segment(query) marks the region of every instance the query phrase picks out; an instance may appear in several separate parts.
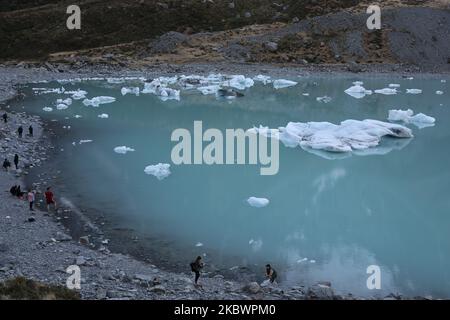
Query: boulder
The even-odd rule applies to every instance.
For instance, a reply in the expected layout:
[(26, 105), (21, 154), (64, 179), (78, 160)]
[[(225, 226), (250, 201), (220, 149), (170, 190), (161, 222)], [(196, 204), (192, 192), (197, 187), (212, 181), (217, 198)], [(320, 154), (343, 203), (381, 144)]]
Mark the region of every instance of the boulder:
[(252, 282), (248, 284), (243, 288), (243, 291), (253, 294), (256, 294), (261, 291), (261, 286), (256, 282)]

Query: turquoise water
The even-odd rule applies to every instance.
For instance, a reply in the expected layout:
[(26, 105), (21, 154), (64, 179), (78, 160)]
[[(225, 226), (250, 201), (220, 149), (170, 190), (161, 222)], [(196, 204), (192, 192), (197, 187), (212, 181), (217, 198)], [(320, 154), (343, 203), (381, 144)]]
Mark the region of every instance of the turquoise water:
[[(290, 284), (329, 280), (337, 289), (363, 295), (372, 295), (396, 292), (412, 295), (450, 296), (450, 153), (449, 149), (450, 127), (450, 78), (444, 83), (437, 79), (311, 77), (294, 79), (299, 82), (298, 86), (279, 90), (258, 83), (253, 87), (244, 91), (245, 97), (230, 101), (219, 100), (214, 96), (204, 96), (195, 91), (181, 91), (181, 101), (162, 101), (154, 95), (121, 95), (120, 89), (133, 83), (115, 85), (95, 81), (63, 85), (67, 90), (86, 89), (88, 99), (97, 96), (115, 96), (117, 101), (97, 108), (85, 107), (78, 99), (67, 110), (55, 110), (55, 100), (69, 96), (60, 94), (31, 95), (31, 87), (62, 87), (57, 83), (31, 85), (23, 90), (30, 95), (21, 105), (29, 112), (38, 114), (61, 128), (59, 140), (63, 150), (56, 155), (64, 183), (56, 190), (77, 205), (99, 209), (118, 226), (134, 229), (137, 234), (167, 241), (177, 254), (175, 258), (183, 264), (197, 254), (206, 254), (206, 261), (227, 269), (239, 264), (260, 267), (269, 262), (279, 270), (282, 282)], [(383, 155), (351, 156), (344, 159), (329, 160), (297, 148), (280, 147), (280, 169), (276, 176), (260, 176), (258, 165), (230, 166), (171, 166), (172, 175), (161, 181), (143, 172), (146, 166), (161, 163), (171, 163), (171, 151), (174, 145), (170, 138), (173, 129), (186, 128), (192, 131), (194, 120), (202, 120), (204, 129), (248, 128), (263, 125), (275, 128), (286, 125), (290, 121), (327, 121), (335, 123), (348, 119), (374, 119), (386, 121), (389, 109), (408, 109), (436, 117), (436, 126), (420, 129), (411, 124), (415, 138), (405, 140), (383, 139), (381, 146), (391, 151)], [(400, 94), (389, 96), (375, 94), (357, 100), (343, 92), (357, 80), (362, 80), (366, 89), (383, 89), (393, 82), (401, 85)], [(382, 271), (381, 290), (369, 291), (366, 286), (366, 268), (370, 265), (379, 265)], [(266, 208), (253, 208), (245, 200), (252, 196), (268, 198), (271, 202)], [(124, 155), (114, 153), (113, 148), (124, 145), (137, 150)], [(404, 94), (407, 88), (419, 88), (424, 92), (418, 95)], [(315, 98), (327, 95), (333, 99), (330, 103), (319, 103)], [(84, 139), (93, 139), (91, 143), (71, 145)], [(53, 106), (54, 112), (41, 111), (44, 106)], [(100, 113), (108, 113), (109, 119), (97, 118)], [(437, 90), (445, 91), (443, 95), (436, 95)]]

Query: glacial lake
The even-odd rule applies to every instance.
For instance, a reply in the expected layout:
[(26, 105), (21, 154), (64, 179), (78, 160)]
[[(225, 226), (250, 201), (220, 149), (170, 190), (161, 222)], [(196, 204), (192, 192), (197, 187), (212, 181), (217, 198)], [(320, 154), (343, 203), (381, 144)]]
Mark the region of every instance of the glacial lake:
[[(141, 238), (165, 241), (167, 252), (177, 252), (169, 258), (186, 267), (195, 256), (204, 254), (206, 263), (225, 269), (237, 266), (248, 266), (263, 273), (265, 264), (270, 263), (277, 269), (282, 285), (310, 284), (319, 281), (330, 281), (339, 292), (373, 296), (396, 292), (411, 296), (450, 297), (450, 77), (438, 77), (410, 79), (392, 76), (364, 77), (332, 76), (326, 77), (301, 77), (290, 79), (299, 82), (296, 86), (275, 90), (271, 84), (256, 83), (243, 91), (244, 97), (233, 99), (219, 99), (214, 95), (203, 95), (197, 89), (181, 90), (180, 100), (162, 100), (154, 94), (121, 94), (121, 87), (144, 87), (141, 80), (113, 81), (81, 81), (31, 84), (22, 89), (28, 98), (12, 107), (40, 116), (59, 128), (58, 151), (54, 161), (61, 172), (60, 183), (54, 186), (55, 193), (81, 208), (93, 208), (104, 213), (115, 227), (132, 229)], [(327, 121), (338, 124), (346, 119), (387, 121), (389, 109), (408, 109), (437, 118), (435, 125), (421, 129), (413, 124), (403, 124), (412, 130), (414, 139), (383, 138), (377, 153), (361, 155), (350, 154), (346, 157), (329, 157), (280, 144), (279, 173), (272, 176), (260, 176), (260, 165), (173, 165), (170, 152), (176, 143), (171, 141), (171, 133), (179, 127), (192, 131), (195, 120), (202, 120), (204, 129), (250, 128), (260, 125), (277, 128), (291, 122)], [(43, 93), (32, 88), (62, 88), (66, 90), (85, 90), (89, 99), (99, 96), (116, 97), (115, 102), (93, 107), (76, 100), (65, 110), (56, 110), (56, 99), (71, 97), (62, 93)], [(356, 81), (362, 81), (365, 88), (372, 90), (387, 88), (389, 84), (400, 84), (396, 95), (373, 94), (357, 99), (343, 92)], [(367, 269), (371, 264), (381, 267), (381, 290), (369, 290), (366, 285)], [(159, 163), (170, 163), (171, 175), (162, 180), (144, 173), (145, 167)], [(271, 201), (267, 207), (255, 208), (246, 203), (249, 197), (267, 198)], [(113, 152), (116, 146), (126, 146), (136, 150), (125, 154)], [(422, 94), (407, 94), (406, 89), (422, 89)], [(332, 98), (328, 104), (315, 98), (324, 96)], [(43, 107), (53, 107), (53, 112), (43, 111)], [(107, 114), (109, 118), (99, 118), (99, 114)], [(81, 144), (81, 139), (93, 141)]]

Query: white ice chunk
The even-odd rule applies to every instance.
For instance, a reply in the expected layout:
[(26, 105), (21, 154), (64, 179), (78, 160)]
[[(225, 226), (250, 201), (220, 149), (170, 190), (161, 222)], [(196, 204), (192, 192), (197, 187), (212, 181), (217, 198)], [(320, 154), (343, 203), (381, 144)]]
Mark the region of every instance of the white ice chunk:
[(245, 76), (241, 75), (235, 75), (237, 76), (233, 76), (226, 84), (227, 86), (235, 88), (239, 90), (244, 90), (244, 89), (252, 87), (254, 84), (254, 80), (250, 78), (246, 78)]
[(409, 94), (421, 94), (422, 92), (422, 90), (420, 89), (406, 89), (406, 93)]
[(401, 85), (399, 84), (389, 84), (389, 87), (392, 88), (400, 88)]
[(433, 117), (425, 115), (426, 114), (420, 113), (411, 117), (409, 120), (411, 123), (424, 124), (434, 124), (436, 120)]
[(445, 93), (442, 91), (436, 91), (436, 94), (438, 95), (442, 95)]
[(68, 108), (69, 107), (65, 104), (61, 103), (56, 106), (57, 110), (64, 110)]
[(326, 103), (328, 103), (332, 101), (332, 98), (328, 96), (324, 96), (322, 97), (318, 97), (315, 99), (319, 102)]
[(126, 154), (128, 152), (134, 152), (135, 150), (135, 149), (125, 146), (119, 146), (114, 148), (114, 152), (121, 154)]
[(121, 90), (121, 94), (124, 96), (128, 94), (133, 94), (139, 97), (140, 89), (139, 87), (123, 87)]
[(202, 247), (203, 245), (203, 243), (199, 242), (194, 245), (197, 247)]
[(260, 208), (265, 207), (269, 204), (269, 200), (265, 198), (261, 198), (251, 197), (247, 199), (248, 204), (253, 207)]
[(373, 92), (370, 90), (366, 90), (363, 86), (359, 85), (355, 85), (345, 90), (345, 93), (357, 99), (360, 99), (366, 96), (367, 95), (371, 95)]
[(109, 118), (109, 115), (105, 113), (101, 113), (103, 114), (99, 114), (98, 117), (102, 119), (106, 119)]
[(352, 83), (354, 84), (352, 85), (357, 86), (363, 86), (364, 83), (361, 81), (356, 81)]
[(407, 110), (389, 110), (388, 120), (391, 121), (401, 121), (408, 122), (411, 117), (412, 117), (414, 113), (413, 110), (409, 109)]
[(43, 111), (48, 112), (54, 111), (53, 110), (53, 108), (49, 107), (45, 107), (44, 106)]
[(80, 144), (90, 143), (94, 141), (93, 140), (89, 140), (88, 139), (84, 140), (80, 140), (79, 143)]
[(205, 86), (197, 88), (197, 90), (201, 92), (204, 96), (205, 95), (217, 94), (217, 93), (220, 88), (220, 86), (218, 85), (211, 85), (209, 86)]
[(83, 90), (78, 89), (77, 91), (71, 91), (72, 97), (72, 99), (77, 100), (85, 99), (87, 94), (87, 92)]
[(170, 164), (164, 164), (160, 163), (156, 165), (150, 165), (145, 168), (144, 172), (147, 174), (152, 175), (158, 178), (158, 180), (162, 180), (166, 178), (171, 174), (170, 169)]
[(381, 89), (375, 90), (375, 93), (379, 94), (388, 95), (394, 95), (398, 93), (397, 89), (393, 88), (383, 88), (385, 89)]
[(72, 104), (72, 100), (71, 98), (68, 98), (64, 99), (57, 99), (57, 104), (64, 104), (68, 106)]
[(97, 107), (101, 104), (105, 104), (112, 103), (116, 101), (116, 98), (107, 96), (98, 96), (100, 97), (95, 97), (91, 99), (85, 99), (83, 100), (83, 104), (86, 106), (90, 106)]
[(262, 75), (258, 75), (253, 78), (254, 81), (262, 82), (265, 85), (271, 82), (271, 77), (269, 76)]
[(294, 86), (298, 84), (297, 82), (289, 80), (283, 79), (278, 79), (273, 82), (273, 85), (275, 89), (280, 89)]

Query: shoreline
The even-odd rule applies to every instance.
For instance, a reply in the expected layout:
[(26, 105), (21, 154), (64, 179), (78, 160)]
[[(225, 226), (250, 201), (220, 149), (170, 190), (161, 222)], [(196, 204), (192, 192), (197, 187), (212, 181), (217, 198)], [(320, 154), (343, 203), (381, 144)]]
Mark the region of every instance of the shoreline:
[[(80, 244), (71, 238), (61, 222), (55, 219), (52, 214), (48, 216), (39, 211), (35, 214), (36, 221), (28, 222), (29, 213), (26, 202), (21, 203), (5, 192), (1, 192), (0, 198), (5, 204), (0, 213), (0, 219), (8, 222), (0, 224), (0, 252), (5, 253), (6, 258), (0, 258), (0, 280), (22, 275), (45, 282), (63, 285), (69, 275), (64, 271), (69, 265), (78, 264), (81, 269), (81, 293), (83, 299), (313, 299), (361, 299), (350, 295), (345, 296), (334, 293), (330, 283), (323, 283), (308, 288), (301, 286), (287, 288), (281, 287), (268, 288), (252, 287), (247, 283), (229, 281), (217, 274), (212, 277), (202, 276), (203, 290), (197, 290), (192, 284), (192, 275), (188, 273), (177, 273), (160, 270), (155, 266), (125, 255), (110, 252), (105, 248), (94, 249)], [(167, 71), (167, 66), (143, 71), (97, 70), (95, 66), (89, 70), (58, 73), (40, 69), (27, 69), (20, 67), (0, 67), (0, 106), (5, 106), (13, 99), (21, 98), (16, 87), (34, 81), (66, 79), (84, 76), (146, 76), (187, 73), (206, 73), (210, 72), (283, 75), (283, 77), (328, 74), (334, 71), (313, 70), (303, 67), (286, 70), (277, 66), (260, 66), (260, 70), (255, 70), (253, 65), (246, 64), (246, 69), (239, 65), (225, 67), (213, 65), (206, 71), (207, 65), (194, 65), (171, 67)], [(339, 73), (353, 78), (370, 75), (375, 77), (396, 76), (437, 77), (448, 73), (408, 73), (408, 71), (387, 71), (376, 73), (367, 72), (357, 73), (345, 72), (343, 68)], [(39, 118), (20, 113), (14, 115), (14, 121), (29, 121), (36, 125), (35, 132), (51, 134)], [(6, 174), (2, 170), (0, 187), (5, 191), (7, 186), (19, 178)], [(41, 138), (35, 138), (26, 151), (40, 146)], [(401, 300), (401, 296), (392, 294), (385, 298)], [(4, 213), (4, 209), (19, 212)], [(23, 184), (23, 176), (19, 177)]]

